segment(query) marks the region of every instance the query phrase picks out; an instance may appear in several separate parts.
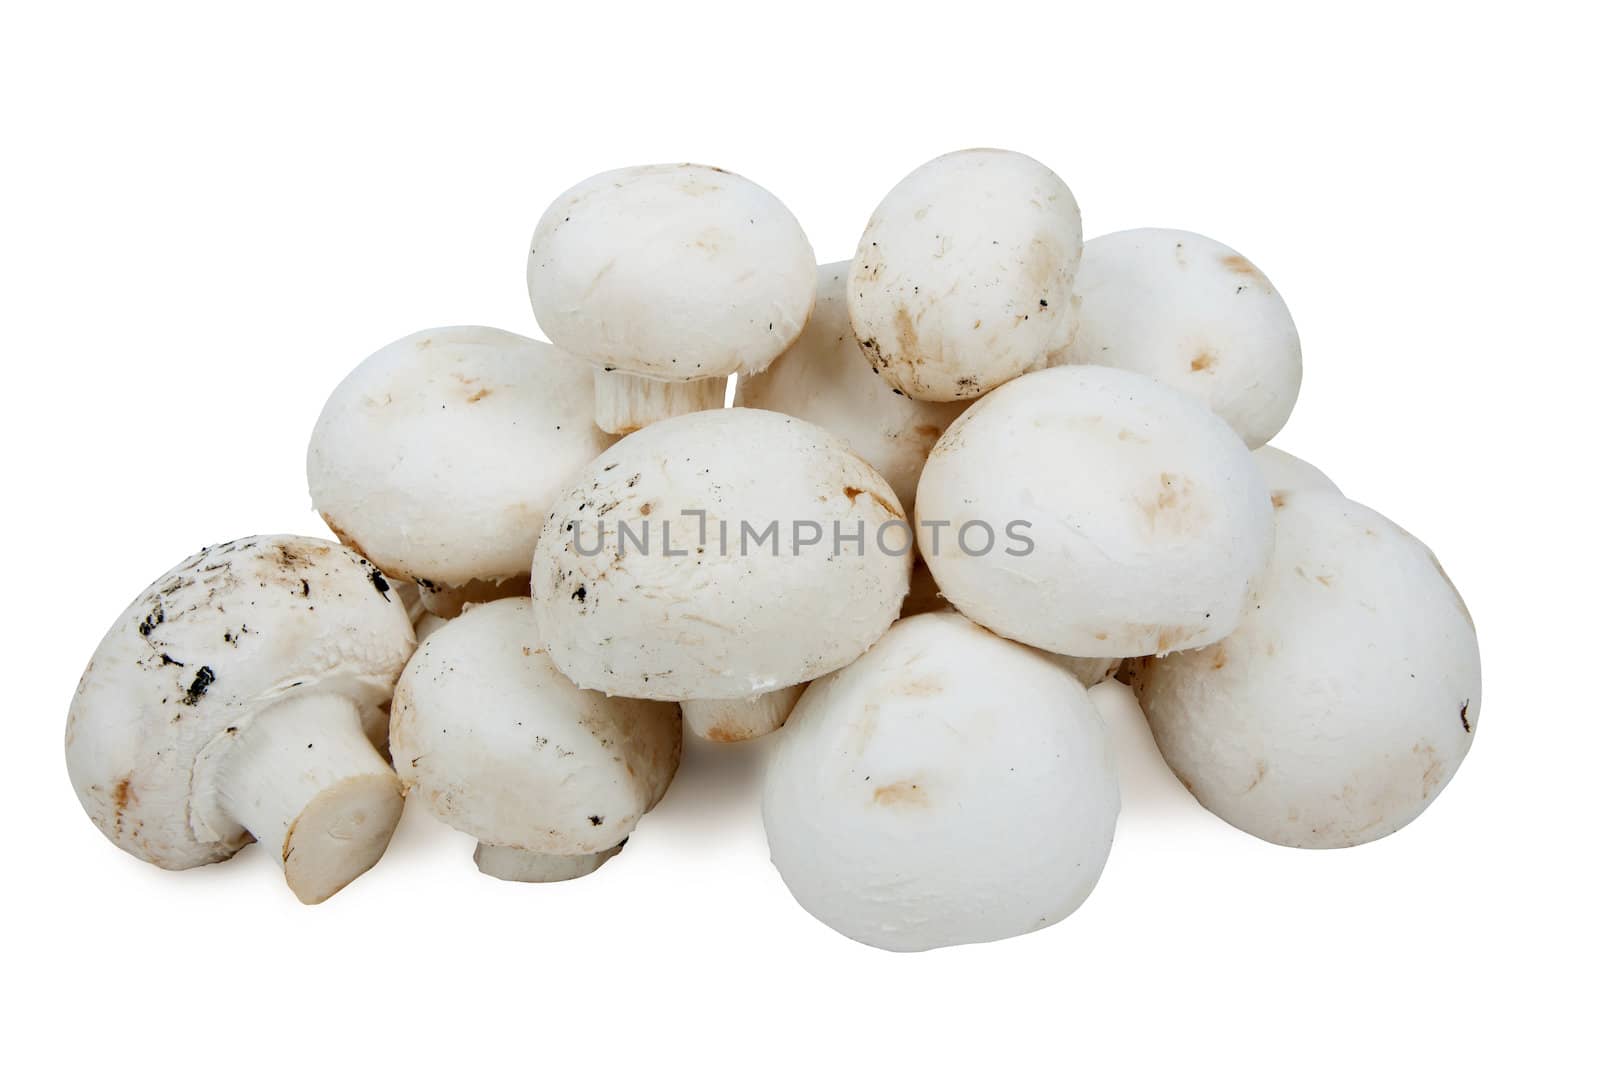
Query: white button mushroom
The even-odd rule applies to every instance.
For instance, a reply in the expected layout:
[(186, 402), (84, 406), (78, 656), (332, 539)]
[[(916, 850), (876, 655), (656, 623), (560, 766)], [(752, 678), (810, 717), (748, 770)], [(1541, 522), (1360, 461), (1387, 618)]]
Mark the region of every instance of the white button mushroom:
[(765, 780), (763, 813), (772, 859), (795, 898), (808, 912), (842, 934), (876, 947), (907, 952), (1003, 938), (1041, 929), (1069, 915), (1089, 896), (1107, 859), (1121, 802), (1106, 732), (1082, 686), (1043, 655), (994, 636), (951, 611), (901, 620), (859, 660), (810, 686), (778, 739)]
[(1298, 395), (1302, 374), (1300, 340), (1284, 300), (1258, 268), (1231, 248), (1201, 235), (1168, 229), (1137, 229), (1100, 236), (1086, 243), (1075, 287), (1081, 302), (1077, 334), (1066, 356), (1066, 362), (1110, 366), (1145, 374), (1192, 395), (1224, 418), (1252, 449), (1266, 443), (1285, 425)]
[(1164, 653), (1213, 643), (1234, 629), (1271, 551), (1273, 523), (1269, 494), (1247, 450), (1226, 424), (1184, 394), (1137, 374), (1101, 367), (1058, 367), (1033, 374), (982, 399), (956, 420), (934, 448), (920, 483), (917, 513), (919, 545), (943, 594), (965, 615), (1004, 636), (1054, 652), (1089, 659)]
[(618, 851), (639, 820), (664, 794), (678, 766), (682, 733), (679, 711), (674, 705), (612, 697), (579, 689), (556, 669), (541, 644), (529, 599), (516, 597), (476, 606), (435, 632), (417, 649), (396, 686), (391, 723), (391, 747), (401, 779), (441, 821), (479, 840), (475, 858), (483, 873), (510, 880), (546, 882), (586, 875)]
[(716, 168), (683, 164), (634, 167), (595, 175), (561, 195), (538, 222), (529, 253), (527, 279), (534, 314), (547, 336), (560, 347), (594, 364), (595, 420), (607, 432), (626, 433), (667, 417), (722, 406), (729, 374), (760, 372), (796, 339), (810, 314), (815, 292), (815, 257), (796, 219), (774, 196), (749, 180)]
[(901, 503), (912, 508), (917, 481), (932, 445), (966, 405), (922, 402), (896, 393), (863, 359), (850, 323), (844, 288), (850, 263), (842, 262), (819, 267), (816, 305), (808, 325), (794, 345), (764, 373), (739, 377), (736, 405), (778, 411), (804, 419), (837, 435), (886, 478)]
[(1203, 805), (1236, 827), (1277, 844), (1313, 848), (1357, 845), (1392, 833), (1419, 815), (1451, 778), (1471, 744), (1480, 712), (1480, 662), (1474, 626), (1456, 590), (1426, 547), (1379, 514), (1330, 491), (1291, 491), (1277, 513), (1277, 547), (1257, 604), (1234, 633), (1211, 647), (1138, 664), (1134, 682), (1162, 753), (1177, 775)]
[(1066, 349), (1074, 332), (1073, 280), (1083, 248), (1080, 212), (1069, 187), (1041, 163), (1017, 152), (974, 148), (940, 156), (907, 175), (879, 204), (860, 240), (848, 279), (848, 306), (854, 332), (869, 363), (898, 390), (915, 399), (930, 401), (970, 400), (1019, 375), (1045, 366), (1048, 359)]
[(173, 870), (225, 860), (254, 838), (283, 865), (289, 886), (306, 904), (323, 901), (373, 865), (382, 855), (402, 810), (400, 783), (374, 747), (371, 734), (387, 721), (381, 710), (415, 642), (405, 607), (375, 566), (342, 546), (299, 536), (253, 537), (211, 547), (181, 563), (145, 590), (105, 636), (81, 679), (67, 722), (66, 753), (70, 778), (87, 813), (108, 839), (136, 857)]
[(1335, 483), (1318, 468), (1306, 461), (1267, 444), (1254, 450), (1252, 454), (1268, 488), (1273, 494), (1301, 490), (1324, 490), (1339, 491)]
[(527, 570), (540, 522), (556, 492), (585, 464), (613, 442), (593, 426), (589, 368), (549, 345), (497, 329), (466, 326), (426, 330), (390, 344), (362, 362), (330, 395), (313, 433), (307, 455), (307, 477), (314, 506), (340, 540), (378, 564), (388, 574), (417, 581), (429, 613), (447, 617), (458, 613), (464, 602), (527, 594)]
[(699, 713), (690, 725), (714, 740), (742, 740), (775, 726), (758, 696), (816, 678), (853, 660), (889, 627), (907, 590), (911, 557), (904, 515), (887, 482), (837, 438), (802, 421), (762, 410), (736, 408), (697, 413), (652, 425), (622, 440), (591, 464), (556, 502), (533, 559), (535, 614), (552, 658), (581, 687), (651, 700), (724, 700), (726, 717)]

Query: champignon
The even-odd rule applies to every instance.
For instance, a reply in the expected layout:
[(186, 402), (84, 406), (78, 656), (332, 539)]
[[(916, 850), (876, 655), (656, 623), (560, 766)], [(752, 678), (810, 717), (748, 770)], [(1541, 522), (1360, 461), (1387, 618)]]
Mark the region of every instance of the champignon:
[(1309, 462), (1269, 445), (1255, 449), (1252, 453), (1269, 491), (1276, 494), (1282, 491), (1326, 489), (1338, 492), (1338, 488), (1331, 478)]
[(1083, 245), (1079, 209), (1068, 186), (1040, 162), (1016, 152), (973, 148), (941, 156), (916, 169), (891, 190), (872, 215), (858, 245), (848, 279), (848, 311), (858, 343), (869, 364), (900, 392), (922, 401), (970, 400), (1017, 376), (1042, 367), (1071, 342), (1076, 321), (1072, 287)]
[(742, 699), (684, 699), (680, 704), (686, 725), (694, 735), (713, 742), (732, 743), (753, 739), (772, 732), (784, 724), (806, 688), (805, 682)]
[(1241, 441), (1219, 418), (1174, 389), (1130, 372), (1098, 367), (1057, 367), (1029, 375), (986, 396), (956, 420), (934, 448), (919, 485), (917, 516), (919, 544), (943, 595), (968, 617), (1001, 635), (1050, 651), (1083, 658), (1114, 658), (1171, 652), (1212, 643), (1235, 628), (1271, 552), (1272, 508), (1264, 482)]
[(897, 392), (863, 360), (849, 320), (845, 284), (850, 264), (844, 261), (819, 267), (816, 307), (800, 338), (763, 373), (738, 377), (735, 405), (776, 411), (802, 418), (837, 435), (886, 478), (901, 503), (912, 508), (917, 480), (934, 442), (966, 405), (962, 403), (933, 403), (911, 399)]
[(726, 701), (723, 710), (698, 708), (690, 728), (721, 722), (733, 741), (772, 728), (772, 717), (753, 698), (807, 681), (851, 662), (889, 627), (908, 588), (910, 535), (899, 502), (883, 478), (835, 437), (798, 419), (760, 410), (735, 408), (695, 413), (650, 426), (625, 438), (593, 462), (555, 502), (533, 559), (534, 612), (553, 661), (577, 685), (613, 694), (656, 700)]
[(145, 590), (107, 633), (83, 674), (68, 717), (65, 758), (75, 791), (94, 824), (115, 844), (138, 858), (168, 869), (184, 869), (227, 859), (251, 840), (259, 841), (283, 866), (289, 887), (305, 903), (322, 902), (376, 863), (386, 847), (403, 807), (399, 781), (373, 745), (387, 722), (382, 710), (415, 643), (405, 607), (376, 566), (344, 547), (308, 537), (257, 536), (209, 547), (178, 565)]
[(589, 873), (617, 852), (642, 816), (660, 800), (677, 769), (682, 739), (681, 716), (674, 705), (606, 696), (578, 688), (557, 670), (540, 641), (530, 599), (512, 598), (475, 606), (430, 635), (411, 658), (396, 687), (390, 729), (395, 764), (408, 792), (421, 798), (435, 817), (480, 841), (474, 856), (481, 871), (502, 879), (538, 882), (563, 880)]
[(1252, 449), (1263, 445), (1284, 426), (1296, 401), (1302, 377), (1301, 352), (1297, 331), (1282, 296), (1255, 265), (1229, 247), (1200, 235), (1172, 229), (1135, 229), (1101, 236), (1086, 242), (1075, 288), (1081, 303), (1077, 333), (1065, 361), (1115, 367), (1147, 375), (1198, 398), (1230, 424)]
[(907, 952), (998, 939), (1036, 931), (1069, 915), (1089, 896), (1108, 857), (1120, 803), (1109, 740), (1083, 686), (1045, 656), (993, 635), (951, 611), (900, 620), (862, 658), (810, 686), (776, 742), (765, 780), (763, 813), (772, 860), (799, 904), (819, 920), (850, 938), (881, 948)]
[(1342, 847), (1371, 841), (1401, 828), (1422, 812), (1452, 777), (1471, 745), (1481, 710), (1480, 660), (1474, 627), (1463, 601), (1429, 549), (1383, 516), (1332, 491), (1288, 491), (1277, 514), (1277, 546), (1257, 602), (1237, 630), (1211, 647), (1139, 663), (1133, 679), (1162, 753), (1181, 781), (1210, 810), (1240, 829), (1277, 844), (1313, 848)]
[(313, 432), (307, 456), (307, 476), (313, 503), (338, 538), (394, 576), (416, 580), (428, 612), (445, 617), (458, 614), (463, 603), (527, 594), (527, 571), (539, 525), (554, 495), (578, 469), (613, 442), (593, 426), (589, 368), (547, 344), (492, 328), (460, 326), (427, 330), (396, 341), (364, 360), (331, 394)]
[(710, 166), (679, 164), (634, 167), (595, 175), (562, 194), (539, 221), (529, 251), (527, 281), (534, 313), (545, 334), (560, 347), (594, 364), (594, 419), (608, 433), (625, 433), (674, 415), (723, 406), (727, 376), (761, 371), (798, 337), (810, 313), (815, 293), (815, 257), (796, 219), (772, 194), (745, 178)]

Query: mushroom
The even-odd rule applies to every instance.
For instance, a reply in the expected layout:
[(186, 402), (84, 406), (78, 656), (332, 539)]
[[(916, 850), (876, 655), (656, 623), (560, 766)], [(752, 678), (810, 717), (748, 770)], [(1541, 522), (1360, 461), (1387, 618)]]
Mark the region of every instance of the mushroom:
[(860, 240), (848, 278), (848, 310), (859, 345), (870, 365), (898, 391), (923, 401), (970, 400), (1017, 376), (1041, 367), (1070, 343), (1076, 322), (1072, 287), (1083, 245), (1079, 207), (1066, 184), (1041, 163), (1017, 152), (975, 148), (938, 157), (910, 173), (879, 203)]
[(849, 320), (845, 285), (850, 263), (841, 262), (819, 267), (816, 307), (801, 337), (763, 373), (738, 377), (735, 405), (778, 411), (801, 418), (836, 434), (887, 479), (899, 500), (909, 508), (913, 505), (917, 481), (933, 443), (966, 404), (917, 401), (896, 392), (863, 360)]
[(811, 248), (795, 217), (771, 193), (742, 177), (710, 166), (681, 164), (634, 167), (595, 175), (562, 194), (539, 221), (529, 252), (527, 276), (530, 299), (540, 327), (554, 343), (594, 365), (594, 420), (609, 433), (627, 433), (670, 416), (723, 406), (728, 375), (760, 372), (798, 337), (810, 313), (815, 293), (816, 262)]
[(1213, 643), (1235, 628), (1272, 549), (1272, 506), (1261, 476), (1239, 438), (1216, 416), (1171, 387), (1128, 372), (1102, 367), (1056, 367), (1003, 387), (965, 411), (936, 444), (920, 482), (917, 512), (919, 545), (944, 596), (964, 614), (997, 633), (1052, 652), (1083, 658), (1116, 658), (1169, 652)]
[(764, 782), (763, 813), (772, 860), (794, 897), (809, 913), (845, 936), (881, 948), (909, 952), (1009, 937), (1044, 928), (1074, 912), (1090, 894), (1107, 859), (1121, 802), (1107, 734), (1083, 686), (1047, 657), (993, 635), (951, 611), (899, 620), (861, 659), (810, 686), (777, 740)]
[(1274, 495), (1283, 491), (1324, 489), (1339, 492), (1338, 488), (1331, 478), (1309, 462), (1269, 445), (1265, 445), (1253, 450), (1252, 454), (1268, 488)]
[(559, 881), (588, 874), (618, 852), (640, 818), (660, 801), (678, 766), (683, 734), (677, 707), (580, 690), (557, 670), (541, 643), (530, 599), (514, 598), (477, 605), (430, 635), (412, 657), (396, 686), (390, 731), (396, 766), (408, 792), (420, 796), (437, 819), (479, 840), (474, 859), (482, 872), (502, 879), (535, 882)]
[(364, 360), (333, 392), (321, 413), (308, 448), (307, 476), (313, 504), (338, 538), (394, 576), (417, 582), (426, 610), (443, 618), (458, 614), (464, 603), (527, 594), (527, 571), (539, 522), (557, 491), (582, 466), (613, 442), (591, 423), (592, 393), (588, 368), (548, 344), (492, 328), (461, 326), (427, 330), (396, 341)]
[(80, 680), (65, 730), (70, 780), (91, 820), (116, 845), (142, 860), (173, 870), (226, 860), (254, 838), (282, 864), (289, 887), (305, 903), (320, 903), (378, 862), (403, 807), (399, 781), (373, 745), (386, 721), (381, 709), (415, 644), (406, 608), (376, 567), (347, 548), (312, 538), (283, 535), (254, 537), (209, 547), (166, 573), (139, 596), (104, 637)]
[(1428, 548), (1383, 516), (1333, 491), (1288, 491), (1277, 514), (1277, 548), (1256, 604), (1236, 631), (1211, 647), (1137, 664), (1134, 682), (1161, 752), (1178, 777), (1205, 807), (1242, 830), (1276, 844), (1313, 848), (1354, 846), (1389, 834), (1416, 818), (1454, 775), (1473, 739), (1481, 709), (1480, 662), (1475, 630), (1466, 606)]
[(805, 682), (743, 699), (684, 699), (680, 703), (685, 723), (693, 735), (716, 742), (730, 743), (748, 740), (773, 732), (784, 724), (806, 688)]
[(1135, 229), (1101, 236), (1086, 242), (1075, 288), (1081, 301), (1077, 334), (1065, 358), (1069, 363), (1111, 366), (1147, 375), (1195, 397), (1227, 421), (1252, 449), (1263, 445), (1284, 426), (1296, 401), (1302, 377), (1301, 352), (1297, 331), (1282, 296), (1255, 265), (1229, 247), (1200, 235), (1172, 229)]
[(554, 504), (532, 563), (534, 612), (553, 661), (580, 687), (644, 699), (724, 702), (721, 709), (691, 704), (690, 728), (712, 740), (744, 740), (777, 726), (763, 696), (833, 671), (854, 659), (889, 627), (907, 590), (910, 564), (909, 531), (896, 496), (883, 478), (835, 437), (798, 419), (755, 409), (732, 408), (696, 413), (650, 426), (625, 438), (593, 462)]

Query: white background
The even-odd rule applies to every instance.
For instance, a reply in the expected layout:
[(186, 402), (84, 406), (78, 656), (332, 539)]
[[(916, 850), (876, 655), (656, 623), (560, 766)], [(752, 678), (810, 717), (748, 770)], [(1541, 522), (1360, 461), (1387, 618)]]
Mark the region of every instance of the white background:
[[(561, 5), (555, 9), (393, 5), (8, 5), (0, 29), (0, 343), (5, 369), (7, 767), (0, 775), (5, 899), (0, 1051), (126, 1062), (506, 1061), (1103, 1062), (1124, 1059), (1465, 1062), (1518, 1051), (1572, 1059), (1593, 1042), (1578, 1027), (1594, 996), (1594, 552), (1597, 227), (1592, 34), (1529, 2), (1488, 13), (1357, 5), (1023, 6), (989, 0), (938, 16), (933, 5)], [(1223, 239), (1262, 266), (1289, 300), (1305, 343), (1305, 386), (1279, 441), (1433, 546), (1474, 610), (1484, 654), (1486, 702), (1472, 755), (1431, 811), (1394, 837), (1347, 852), (1295, 852), (1247, 838), (1204, 812), (1170, 778), (1136, 715), (1112, 722), (1124, 767), (1124, 813), (1104, 880), (1080, 912), (1045, 932), (1005, 942), (901, 957), (852, 944), (800, 911), (767, 861), (756, 799), (763, 746), (691, 750), (671, 794), (617, 859), (592, 878), (543, 888), (501, 883), (475, 873), (470, 842), (410, 810), (387, 860), (325, 906), (298, 906), (263, 854), (177, 875), (140, 864), (111, 847), (81, 814), (63, 771), (60, 729), (79, 672), (106, 627), (145, 584), (199, 545), (256, 532), (324, 533), (303, 488), (303, 446), (326, 394), (359, 359), (394, 338), (435, 324), (480, 323), (536, 334), (522, 279), (527, 238), (547, 201), (589, 173), (631, 163), (695, 159), (757, 179), (795, 210), (823, 261), (846, 258), (878, 197), (926, 157), (980, 143), (1033, 153), (1072, 184), (1090, 235), (1138, 225), (1182, 226)]]

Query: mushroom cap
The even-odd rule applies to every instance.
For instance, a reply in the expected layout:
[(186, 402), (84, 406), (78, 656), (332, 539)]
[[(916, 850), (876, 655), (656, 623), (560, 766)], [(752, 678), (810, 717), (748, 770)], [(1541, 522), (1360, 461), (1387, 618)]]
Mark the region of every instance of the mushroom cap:
[(415, 644), (406, 608), (374, 565), (342, 545), (288, 534), (247, 538), (208, 547), (163, 575), (131, 604), (104, 637), (84, 673), (70, 708), (66, 734), (66, 760), (73, 786), (92, 821), (113, 843), (141, 859), (174, 870), (225, 860), (250, 840), (243, 828), (220, 812), (214, 797), (206, 794), (199, 765), (226, 751), (232, 737), (259, 712), (289, 692), (339, 694), (356, 703), (368, 725), (385, 721), (381, 709)]
[(338, 538), (378, 564), (388, 574), (438, 585), (463, 585), (475, 580), (498, 581), (526, 574), (541, 520), (554, 496), (575, 472), (615, 440), (594, 427), (592, 370), (549, 345), (490, 327), (460, 326), (426, 330), (398, 340), (365, 359), (331, 394), (313, 432), (307, 456), (307, 476), (313, 503)]
[[(1190, 398), (1149, 378), (1102, 367), (1057, 367), (1030, 375), (983, 398), (953, 423), (931, 453), (918, 489), (918, 543), (944, 596), (964, 614), (997, 633), (1052, 652), (1087, 658), (1112, 658), (1162, 653), (1213, 643), (1235, 628), (1270, 554), (1273, 528), (1270, 496), (1247, 450), (1227, 425)], [(986, 523), (996, 536), (988, 553), (981, 525), (967, 538), (972, 551), (961, 550), (957, 534), (967, 523)], [(1017, 523), (1032, 548), (1006, 535)], [(930, 524), (948, 522), (941, 534)]]
[(971, 149), (941, 156), (916, 169), (889, 192), (869, 220), (853, 260), (848, 282), (848, 309), (855, 334), (868, 361), (893, 386), (913, 398), (930, 401), (970, 400), (1021, 374), (1043, 367), (1049, 357), (1066, 349), (1075, 329), (1073, 282), (1083, 248), (1080, 212), (1070, 189), (1047, 167), (1026, 155), (997, 149)]
[(1277, 513), (1277, 546), (1257, 602), (1236, 631), (1212, 647), (1140, 663), (1133, 678), (1157, 742), (1170, 767), (1204, 806), (1241, 830), (1278, 844), (1310, 848), (1356, 845), (1384, 836), (1412, 821), (1450, 780), (1472, 742), (1481, 702), (1480, 660), (1474, 627), (1463, 602), (1427, 547), (1384, 517), (1331, 491), (1290, 491)]
[(1289, 453), (1265, 444), (1251, 452), (1270, 492), (1276, 494), (1283, 491), (1310, 490), (1328, 490), (1339, 492), (1337, 485), (1324, 473), (1312, 464)]
[(1259, 269), (1228, 246), (1201, 235), (1170, 229), (1136, 229), (1100, 236), (1086, 242), (1075, 288), (1081, 303), (1077, 333), (1066, 356), (1066, 362), (1117, 367), (1149, 376), (1194, 396), (1227, 421), (1252, 449), (1265, 444), (1285, 425), (1300, 389), (1302, 370), (1299, 336), (1284, 300)]
[(804, 331), (788, 351), (761, 374), (739, 376), (736, 405), (771, 410), (799, 417), (833, 433), (884, 476), (903, 505), (913, 506), (916, 484), (930, 449), (943, 431), (966, 406), (961, 403), (942, 404), (915, 400), (897, 393), (863, 359), (848, 317), (845, 285), (850, 263), (840, 262), (819, 267), (816, 306)]
[(772, 194), (745, 178), (716, 168), (690, 163), (632, 167), (596, 175), (567, 190), (552, 204), (538, 223), (529, 252), (527, 278), (534, 313), (543, 332), (561, 348), (600, 367), (665, 381), (686, 381), (762, 370), (797, 338), (810, 313), (815, 291), (815, 256), (797, 220)]
[[(655, 423), (626, 437), (589, 465), (555, 504), (532, 562), (534, 611), (551, 656), (563, 673), (584, 688), (655, 700), (747, 698), (809, 680), (851, 662), (888, 628), (908, 588), (911, 555), (903, 511), (885, 480), (834, 436), (798, 419), (755, 408), (704, 411)], [(811, 537), (814, 522), (822, 542), (794, 550), (794, 543)], [(880, 525), (895, 524), (879, 546)], [(624, 540), (618, 524), (626, 524), (632, 540)], [(861, 530), (860, 547), (848, 540)], [(720, 522), (728, 523), (725, 547)]]
[(985, 631), (952, 611), (902, 619), (860, 659), (809, 687), (777, 740), (765, 778), (763, 813), (773, 861), (797, 901), (815, 917), (846, 936), (883, 949), (912, 951), (1013, 936), (1042, 928), (1072, 913), (1092, 891), (1109, 853), (1120, 803), (1109, 740), (1083, 686), (1047, 658)]
[(612, 697), (580, 689), (559, 672), (540, 642), (530, 599), (512, 598), (475, 606), (426, 638), (408, 664), (396, 687), (391, 722), (391, 749), (401, 780), (441, 821), (486, 843), (560, 855), (586, 855), (610, 849), (627, 837), (641, 816), (661, 799), (677, 768), (681, 747), (681, 715), (675, 705)]

